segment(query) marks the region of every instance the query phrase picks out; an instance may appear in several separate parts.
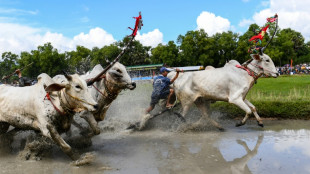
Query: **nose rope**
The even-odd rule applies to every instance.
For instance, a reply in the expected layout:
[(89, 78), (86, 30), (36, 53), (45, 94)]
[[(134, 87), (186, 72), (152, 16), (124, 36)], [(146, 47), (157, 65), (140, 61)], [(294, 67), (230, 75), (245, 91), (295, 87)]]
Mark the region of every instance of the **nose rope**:
[(266, 68), (264, 68), (261, 66), (256, 64), (250, 63), (250, 64), (263, 70), (264, 71), (266, 71), (270, 73), (274, 73), (274, 72)]
[(77, 97), (73, 96), (70, 94), (66, 92), (63, 93), (65, 93), (72, 98), (83, 103), (85, 103), (89, 105), (94, 106), (94, 104), (92, 104), (84, 100)]

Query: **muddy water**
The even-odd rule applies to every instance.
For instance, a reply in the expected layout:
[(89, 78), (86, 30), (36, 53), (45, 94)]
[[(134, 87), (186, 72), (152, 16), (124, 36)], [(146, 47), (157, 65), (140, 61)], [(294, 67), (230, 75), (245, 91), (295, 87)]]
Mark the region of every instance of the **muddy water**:
[(264, 129), (257, 128), (256, 124), (252, 122), (241, 128), (235, 128), (230, 125), (226, 125), (226, 132), (219, 132), (214, 130), (199, 132), (193, 132), (181, 133), (166, 131), (155, 129), (142, 132), (129, 133), (123, 132), (106, 132), (92, 139), (94, 145), (83, 150), (93, 152), (96, 157), (95, 161), (89, 165), (79, 167), (71, 166), (70, 161), (56, 146), (51, 149), (50, 155), (42, 157), (42, 161), (37, 161), (33, 159), (25, 160), (18, 157), (16, 150), (19, 141), (15, 139), (13, 143), (13, 150), (2, 146), (0, 150), (0, 173), (55, 173), (53, 174), (69, 173), (139, 173), (143, 174), (148, 173), (216, 173), (255, 173), (260, 174), (264, 173), (268, 174), (273, 173), (310, 173), (310, 136), (310, 121), (267, 121)]
[[(27, 133), (19, 133), (12, 138), (0, 136), (0, 173), (25, 173), (40, 174), (44, 173), (61, 174), (73, 173), (78, 174), (87, 173), (126, 174), (130, 173), (139, 174), (175, 173), (179, 174), (196, 173), (194, 174), (215, 173), (225, 174), (232, 173), (280, 174), (287, 173), (310, 173), (310, 121), (294, 121), (290, 120), (278, 121), (264, 121), (265, 128), (259, 128), (254, 121), (250, 120), (245, 126), (237, 128), (233, 127), (236, 120), (229, 120), (215, 112), (211, 116), (222, 124), (226, 131), (220, 132), (207, 123), (203, 131), (190, 131), (183, 133), (177, 132), (176, 128), (180, 124), (176, 118), (168, 114), (153, 119), (144, 131), (130, 133), (123, 130), (130, 122), (138, 121), (140, 112), (148, 105), (149, 93), (145, 89), (145, 95), (136, 95), (127, 91), (115, 101), (109, 112), (106, 120), (100, 124), (102, 130), (101, 134), (92, 138), (92, 145), (78, 148), (79, 153), (91, 152), (97, 157), (91, 164), (78, 167), (70, 165), (71, 160), (55, 145), (44, 149), (44, 155), (27, 160), (22, 156), (26, 142)], [(199, 119), (199, 114), (194, 108), (187, 119), (188, 123)], [(139, 91), (143, 94), (144, 88)]]

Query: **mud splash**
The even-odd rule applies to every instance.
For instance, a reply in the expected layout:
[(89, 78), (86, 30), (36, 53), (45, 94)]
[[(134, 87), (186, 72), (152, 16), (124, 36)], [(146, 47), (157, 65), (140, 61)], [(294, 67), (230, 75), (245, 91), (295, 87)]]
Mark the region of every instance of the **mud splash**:
[(81, 158), (73, 162), (71, 162), (71, 165), (76, 166), (80, 166), (88, 164), (90, 164), (95, 160), (95, 156), (94, 153), (89, 152), (84, 154), (80, 157)]
[(20, 150), (18, 157), (24, 160), (34, 160), (38, 161), (45, 157), (46, 156), (50, 156), (51, 150), (52, 149), (54, 144), (49, 138), (33, 133), (28, 136), (26, 141), (25, 146), (21, 152)]

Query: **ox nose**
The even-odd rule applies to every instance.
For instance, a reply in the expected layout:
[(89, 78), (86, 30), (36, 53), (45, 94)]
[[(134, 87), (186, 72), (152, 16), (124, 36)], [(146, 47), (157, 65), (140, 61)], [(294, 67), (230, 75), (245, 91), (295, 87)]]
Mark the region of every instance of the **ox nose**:
[(93, 109), (98, 109), (99, 105), (98, 107), (98, 104), (97, 104), (93, 106), (95, 108)]
[(131, 90), (135, 89), (136, 88), (136, 84), (137, 83), (133, 82), (132, 83), (133, 88)]

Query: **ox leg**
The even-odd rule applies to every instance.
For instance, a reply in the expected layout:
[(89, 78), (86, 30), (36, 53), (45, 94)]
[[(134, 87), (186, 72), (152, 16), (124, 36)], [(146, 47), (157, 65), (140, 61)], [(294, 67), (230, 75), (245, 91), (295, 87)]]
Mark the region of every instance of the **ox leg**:
[(210, 101), (204, 101), (203, 99), (199, 99), (195, 101), (195, 103), (198, 108), (201, 112), (203, 116), (202, 116), (198, 122), (203, 121), (201, 120), (205, 119), (209, 121), (216, 127), (220, 130), (223, 131), (224, 129), (219, 123), (209, 117), (208, 112), (209, 107), (210, 109)]
[(0, 135), (4, 133), (6, 133), (9, 128), (10, 124), (5, 122), (0, 122)]
[(49, 131), (50, 136), (54, 142), (58, 145), (59, 145), (63, 152), (64, 152), (73, 160), (77, 160), (79, 157), (79, 155), (75, 154), (72, 150), (71, 148), (63, 139), (59, 134), (56, 129), (56, 128), (49, 124), (46, 126)]
[[(184, 103), (183, 104), (181, 100), (182, 108), (182, 114), (178, 114), (178, 115), (182, 121), (184, 123), (186, 122), (185, 117), (184, 119), (185, 116), (188, 112), (190, 108), (191, 104), (191, 102)], [(188, 130), (188, 126), (184, 125), (186, 124), (181, 124), (183, 125), (181, 125), (178, 127), (178, 131), (182, 132), (186, 132), (184, 131)]]
[(244, 101), (250, 108), (254, 114), (257, 120), (258, 125), (262, 127), (264, 127), (262, 120), (258, 114), (254, 105), (246, 99)]
[(241, 109), (245, 111), (246, 113), (246, 114), (242, 121), (236, 124), (236, 128), (237, 127), (241, 126), (245, 124), (249, 116), (252, 112), (248, 105), (242, 100), (242, 98), (235, 100), (229, 102), (235, 104), (237, 106)]
[(88, 112), (85, 113), (80, 116), (85, 119), (90, 126), (93, 131), (93, 134), (96, 135), (100, 134), (100, 127), (99, 129), (98, 124), (94, 117), (92, 113)]
[(190, 105), (188, 104), (183, 106), (182, 115), (182, 116), (185, 121), (185, 116), (188, 112), (190, 108)]

